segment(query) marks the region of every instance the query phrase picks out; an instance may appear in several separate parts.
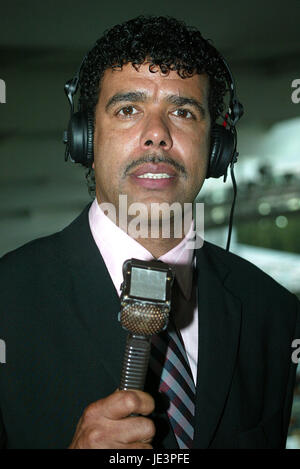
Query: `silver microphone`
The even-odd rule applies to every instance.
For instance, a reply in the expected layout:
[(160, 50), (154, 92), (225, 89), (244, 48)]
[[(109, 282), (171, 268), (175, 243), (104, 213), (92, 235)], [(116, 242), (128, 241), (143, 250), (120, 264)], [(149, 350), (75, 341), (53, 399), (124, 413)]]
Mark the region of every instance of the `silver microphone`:
[(171, 306), (171, 289), (174, 279), (174, 274), (172, 269), (169, 265), (157, 260), (149, 261), (143, 261), (135, 259), (131, 259), (124, 262), (123, 267), (123, 274), (124, 280), (121, 286), (121, 310), (119, 314), (119, 319), (123, 328), (128, 331), (121, 375), (120, 388), (122, 390), (134, 389), (143, 390), (149, 361), (151, 345), (151, 336), (160, 332), (166, 328), (168, 323), (169, 313)]

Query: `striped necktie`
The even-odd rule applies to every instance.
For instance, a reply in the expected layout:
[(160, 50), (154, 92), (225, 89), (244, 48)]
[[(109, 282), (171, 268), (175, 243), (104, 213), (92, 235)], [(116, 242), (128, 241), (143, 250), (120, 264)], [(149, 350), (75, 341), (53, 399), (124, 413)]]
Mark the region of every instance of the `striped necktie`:
[[(183, 342), (180, 333), (176, 331), (176, 328), (172, 319), (171, 320), (166, 331), (152, 337), (152, 344), (151, 355), (149, 364), (155, 374), (160, 376), (159, 392), (167, 396), (169, 403), (167, 411), (168, 416), (180, 449), (188, 449), (192, 447), (194, 432), (195, 394), (195, 386)], [(174, 315), (175, 308), (173, 303), (171, 314)], [(175, 281), (173, 290), (179, 288)]]

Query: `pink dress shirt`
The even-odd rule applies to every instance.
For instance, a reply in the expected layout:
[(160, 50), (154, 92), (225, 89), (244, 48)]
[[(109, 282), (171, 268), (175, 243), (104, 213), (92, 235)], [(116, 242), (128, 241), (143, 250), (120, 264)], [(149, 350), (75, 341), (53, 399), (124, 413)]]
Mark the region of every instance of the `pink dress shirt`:
[[(178, 283), (180, 287), (179, 298), (178, 313), (175, 320), (177, 327), (180, 331), (184, 342), (194, 381), (196, 384), (198, 352), (198, 314), (197, 291), (193, 276), (194, 266), (194, 250), (184, 248), (194, 227), (192, 223), (189, 232), (179, 244), (158, 259), (173, 266), (175, 270)], [(125, 260), (132, 258), (136, 258), (142, 260), (150, 260), (154, 259), (153, 255), (139, 243), (121, 229), (106, 216), (99, 206), (96, 198), (89, 209), (89, 222), (91, 231), (96, 244), (102, 256), (117, 292), (120, 297), (120, 286), (123, 280), (122, 267)]]

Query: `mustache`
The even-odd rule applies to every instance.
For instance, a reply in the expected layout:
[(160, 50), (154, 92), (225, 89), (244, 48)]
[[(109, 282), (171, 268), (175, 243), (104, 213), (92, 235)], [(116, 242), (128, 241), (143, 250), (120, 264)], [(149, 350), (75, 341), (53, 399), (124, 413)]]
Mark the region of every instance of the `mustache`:
[(126, 168), (124, 172), (124, 177), (128, 175), (128, 173), (136, 167), (144, 163), (165, 163), (169, 164), (174, 167), (177, 171), (186, 177), (187, 177), (187, 172), (184, 166), (177, 162), (172, 159), (172, 158), (161, 155), (160, 156), (152, 154), (147, 154), (138, 159), (131, 162)]

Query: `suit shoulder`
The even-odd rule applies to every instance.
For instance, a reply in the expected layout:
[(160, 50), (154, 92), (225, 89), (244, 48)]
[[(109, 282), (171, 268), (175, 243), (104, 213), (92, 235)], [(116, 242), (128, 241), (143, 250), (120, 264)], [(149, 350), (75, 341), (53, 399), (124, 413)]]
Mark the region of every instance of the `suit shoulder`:
[(60, 231), (51, 235), (33, 240), (5, 254), (4, 256), (0, 258), (0, 268), (1, 278), (8, 276), (16, 278), (20, 274), (24, 276), (24, 272), (29, 275), (38, 266), (56, 262), (58, 255), (59, 247)]
[(88, 228), (88, 214), (91, 203), (89, 203), (84, 209), (71, 223), (61, 230), (50, 235), (33, 240), (16, 249), (5, 254), (0, 260), (0, 274), (13, 270), (20, 269), (23, 276), (26, 271), (30, 272), (42, 267), (43, 271), (51, 269), (51, 266), (56, 266), (58, 262), (60, 265), (66, 261), (67, 255), (63, 249), (69, 246), (71, 251), (74, 252), (73, 245), (81, 241), (81, 236), (86, 237), (90, 232)]
[(240, 289), (242, 291), (246, 289), (249, 293), (267, 295), (283, 298), (290, 299), (295, 296), (275, 280), (268, 274), (252, 263), (236, 254), (229, 252), (222, 248), (211, 243), (205, 243), (205, 244), (208, 255), (216, 261), (223, 264), (228, 270), (230, 272), (236, 286), (236, 290)]

